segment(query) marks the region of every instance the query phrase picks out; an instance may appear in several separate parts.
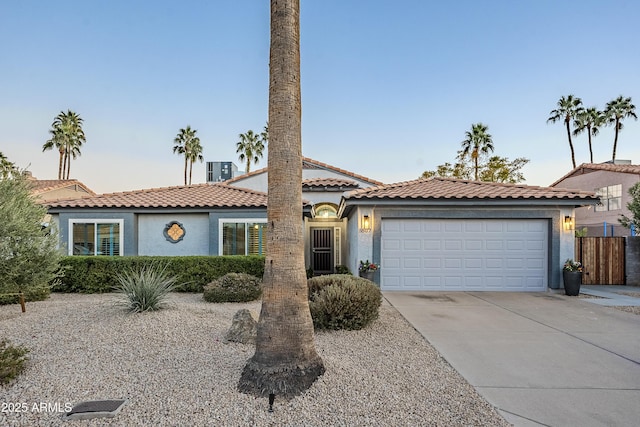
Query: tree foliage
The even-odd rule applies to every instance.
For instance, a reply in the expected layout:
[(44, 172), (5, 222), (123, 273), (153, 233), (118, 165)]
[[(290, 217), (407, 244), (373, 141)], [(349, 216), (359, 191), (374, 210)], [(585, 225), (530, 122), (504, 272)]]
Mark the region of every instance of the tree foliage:
[(12, 176), (19, 172), (14, 163), (9, 161), (7, 157), (0, 151), (0, 179), (7, 179)]
[(0, 293), (26, 292), (30, 289), (48, 287), (60, 274), (59, 262), (62, 256), (62, 252), (58, 247), (58, 237), (54, 226), (46, 227), (42, 225), (46, 214), (46, 208), (38, 204), (30, 195), (29, 184), (27, 180), (18, 174), (11, 179), (0, 179)]
[(625, 215), (620, 215), (619, 221), (623, 226), (629, 228), (633, 225), (636, 231), (636, 232), (640, 231), (640, 182), (635, 184), (629, 188), (628, 193), (631, 197), (631, 201), (627, 203), (627, 207), (631, 213), (632, 217), (628, 217)]
[(246, 168), (245, 172), (249, 173), (251, 168), (251, 164), (257, 164), (259, 160), (263, 157), (264, 150), (268, 139), (268, 124), (260, 134), (255, 133), (252, 129), (243, 134), (239, 134), (240, 139), (236, 144), (236, 153), (239, 153), (239, 160), (246, 163)]
[(491, 156), (481, 154), (477, 159), (470, 159), (464, 156), (462, 151), (459, 151), (454, 164), (447, 162), (441, 165), (437, 166), (436, 170), (426, 171), (421, 175), (422, 178), (439, 177), (452, 178), (468, 180), (472, 180), (475, 172), (475, 160), (478, 160), (478, 180), (486, 182), (517, 183), (525, 181), (525, 178), (522, 172), (522, 168), (529, 163), (529, 159), (522, 157), (511, 160), (506, 157), (502, 157), (497, 155)]
[(571, 123), (583, 110), (581, 99), (572, 95), (570, 95), (561, 97), (557, 104), (557, 108), (551, 111), (546, 123), (553, 123), (560, 121), (564, 123), (566, 128), (567, 136), (570, 148), (573, 168), (576, 168), (575, 152), (571, 136), (572, 135), (571, 128)]
[(623, 125), (622, 121), (626, 118), (632, 118), (637, 120), (637, 116), (635, 112), (635, 106), (630, 97), (625, 98), (620, 96), (606, 104), (604, 115), (608, 124), (613, 125), (615, 129), (614, 143), (613, 144), (612, 161), (615, 161), (617, 146), (619, 131), (623, 129)]
[(173, 153), (185, 156), (184, 157), (184, 185), (191, 185), (192, 179), (192, 167), (194, 162), (198, 161), (203, 162), (204, 158), (202, 154), (203, 150), (199, 137), (196, 134), (198, 130), (192, 129), (189, 125), (185, 128), (181, 128), (174, 139)]
[(462, 142), (461, 158), (470, 158), (473, 163), (474, 177), (475, 181), (479, 180), (479, 163), (480, 157), (494, 151), (493, 141), (492, 137), (488, 132), (488, 127), (482, 123), (472, 124), (471, 130), (465, 133), (465, 138)]
[(82, 128), (83, 119), (75, 112), (68, 110), (66, 113), (62, 111), (55, 117), (50, 130), (51, 138), (44, 143), (43, 147), (43, 151), (57, 149), (59, 153), (58, 179), (69, 179), (70, 175), (71, 159), (75, 159), (81, 155), (81, 147), (86, 141), (85, 133)]

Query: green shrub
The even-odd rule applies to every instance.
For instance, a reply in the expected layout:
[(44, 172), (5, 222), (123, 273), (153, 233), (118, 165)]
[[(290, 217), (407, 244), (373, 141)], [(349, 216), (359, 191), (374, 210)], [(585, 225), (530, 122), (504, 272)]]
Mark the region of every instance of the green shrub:
[(0, 343), (0, 384), (6, 384), (16, 377), (24, 370), (26, 361), (28, 360), (27, 354), (29, 351), (26, 347), (9, 345), (7, 340), (3, 339)]
[(246, 273), (258, 277), (262, 277), (264, 269), (264, 257), (258, 256), (181, 256), (177, 257), (161, 256), (132, 256), (118, 257), (96, 256), (69, 256), (62, 259), (63, 266), (67, 269), (65, 276), (60, 283), (52, 287), (53, 292), (67, 292), (98, 293), (111, 292), (114, 287), (118, 286), (117, 273), (132, 268), (139, 268), (145, 265), (158, 263), (166, 265), (166, 272), (172, 276), (176, 276), (177, 284), (174, 290), (180, 292), (202, 292), (204, 285), (230, 272)]
[(350, 275), (352, 274), (349, 269), (346, 265), (336, 265), (335, 267), (337, 275), (338, 274), (345, 274)]
[(168, 296), (175, 286), (177, 280), (175, 276), (169, 276), (166, 270), (166, 266), (147, 264), (135, 269), (128, 270), (122, 273), (117, 273), (116, 276), (119, 283), (115, 290), (123, 295), (119, 303), (132, 312), (141, 312), (158, 310), (164, 307)]
[(308, 280), (309, 296), (309, 305), (315, 328), (339, 330), (339, 329), (354, 330), (362, 329), (378, 317), (378, 313), (382, 298), (380, 290), (375, 284), (368, 280), (350, 275), (326, 275), (312, 278)]
[[(40, 287), (34, 287), (25, 289), (23, 293), (25, 298), (25, 302), (41, 301), (46, 300), (49, 296), (51, 291), (49, 287), (45, 286)], [(19, 303), (19, 295), (12, 293), (13, 294), (4, 295), (0, 294), (0, 305), (17, 304)]]
[(260, 297), (262, 292), (261, 283), (261, 279), (251, 275), (243, 273), (228, 273), (204, 287), (203, 298), (209, 302), (247, 302), (255, 300)]

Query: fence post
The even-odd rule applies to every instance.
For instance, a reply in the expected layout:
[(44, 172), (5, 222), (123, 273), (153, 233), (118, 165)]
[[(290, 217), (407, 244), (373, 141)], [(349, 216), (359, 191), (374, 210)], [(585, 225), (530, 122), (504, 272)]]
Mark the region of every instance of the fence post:
[(607, 237), (607, 223), (605, 220), (603, 224), (604, 228), (604, 237)]

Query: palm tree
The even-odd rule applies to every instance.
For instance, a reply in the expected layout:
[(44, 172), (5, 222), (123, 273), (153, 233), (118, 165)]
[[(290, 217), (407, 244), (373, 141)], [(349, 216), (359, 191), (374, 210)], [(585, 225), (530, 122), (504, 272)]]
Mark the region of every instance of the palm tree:
[(309, 309), (305, 267), (302, 214), (301, 94), (300, 89), (300, 51), (299, 0), (271, 0), (271, 20), (269, 106), (270, 137), (268, 163), (267, 254), (263, 279), (263, 298), (258, 327), (255, 353), (244, 367), (238, 386), (240, 391), (257, 396), (269, 396), (270, 403), (276, 394), (288, 397), (298, 395), (309, 387), (324, 371), (324, 365), (315, 348), (313, 324)]
[[(195, 161), (198, 160), (202, 161), (202, 149), (199, 138), (196, 136), (197, 130), (193, 129), (189, 125), (185, 128), (181, 128), (174, 139), (173, 152), (184, 156), (184, 185), (188, 185), (187, 172), (190, 162), (191, 164)], [(195, 150), (196, 154), (191, 153)], [(190, 185), (190, 178), (189, 183)]]
[(189, 186), (192, 182), (192, 166), (195, 161), (204, 162), (204, 157), (202, 156), (203, 148), (198, 137), (197, 137), (190, 140), (189, 147), (187, 147), (187, 153), (189, 165)]
[(17, 168), (14, 163), (9, 161), (7, 157), (0, 151), (0, 179), (6, 179), (18, 172), (17, 171)]
[(265, 147), (264, 138), (268, 138), (268, 134), (263, 133), (259, 135), (254, 133), (252, 130), (248, 130), (245, 134), (239, 134), (240, 141), (236, 145), (237, 149), (236, 152), (240, 153), (239, 158), (240, 161), (246, 161), (246, 173), (250, 173), (250, 167), (252, 162), (257, 164), (259, 158), (263, 157), (263, 152)]
[(54, 119), (50, 131), (51, 137), (43, 146), (43, 152), (55, 148), (59, 151), (59, 156), (58, 179), (69, 179), (71, 163), (71, 158), (75, 159), (81, 155), (81, 145), (87, 141), (82, 127), (83, 119), (76, 113), (69, 110), (66, 113), (61, 111)]
[(586, 130), (588, 135), (588, 141), (590, 156), (590, 163), (593, 163), (592, 136), (596, 136), (599, 132), (600, 127), (606, 122), (603, 112), (594, 107), (590, 107), (579, 112), (574, 119), (574, 129), (573, 134), (575, 137)]
[(551, 111), (550, 116), (547, 120), (547, 123), (554, 123), (561, 120), (565, 123), (571, 154), (573, 168), (576, 168), (575, 154), (572, 142), (570, 125), (571, 127), (571, 120), (575, 119), (578, 114), (583, 110), (581, 99), (576, 97), (573, 95), (569, 95), (566, 97), (561, 97), (557, 104), (558, 108)]
[(623, 128), (622, 120), (626, 118), (633, 118), (637, 121), (637, 116), (635, 112), (635, 105), (633, 105), (630, 97), (625, 98), (622, 96), (619, 97), (606, 104), (604, 112), (608, 124), (613, 124), (615, 127), (615, 133), (612, 157), (612, 161), (615, 161), (619, 131)]
[(479, 158), (481, 154), (487, 154), (494, 151), (492, 137), (488, 132), (488, 126), (481, 123), (472, 124), (471, 131), (467, 131), (465, 134), (465, 138), (462, 142), (462, 148), (461, 157), (463, 158), (470, 155), (474, 163), (474, 172), (475, 180), (478, 181), (479, 163)]

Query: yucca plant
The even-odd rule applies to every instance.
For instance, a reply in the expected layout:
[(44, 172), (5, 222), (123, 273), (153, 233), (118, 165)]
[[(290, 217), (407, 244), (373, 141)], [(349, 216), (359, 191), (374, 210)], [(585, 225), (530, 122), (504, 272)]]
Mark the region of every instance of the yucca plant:
[(119, 303), (132, 312), (142, 312), (158, 310), (166, 306), (166, 300), (169, 294), (176, 285), (177, 277), (168, 275), (166, 271), (167, 265), (148, 264), (116, 274), (116, 278), (119, 283), (115, 290), (120, 293), (122, 297)]

